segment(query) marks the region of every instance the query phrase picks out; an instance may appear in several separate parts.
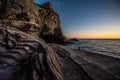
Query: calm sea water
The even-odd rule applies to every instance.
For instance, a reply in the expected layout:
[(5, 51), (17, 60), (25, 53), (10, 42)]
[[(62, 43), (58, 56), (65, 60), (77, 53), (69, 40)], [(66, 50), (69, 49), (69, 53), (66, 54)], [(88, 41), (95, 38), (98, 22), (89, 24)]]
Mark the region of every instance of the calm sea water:
[(67, 46), (74, 49), (78, 49), (79, 46), (81, 50), (84, 50), (94, 52), (105, 54), (113, 55), (118, 56), (120, 56), (120, 40), (80, 40), (77, 42), (73, 42), (76, 44), (69, 44), (65, 45)]

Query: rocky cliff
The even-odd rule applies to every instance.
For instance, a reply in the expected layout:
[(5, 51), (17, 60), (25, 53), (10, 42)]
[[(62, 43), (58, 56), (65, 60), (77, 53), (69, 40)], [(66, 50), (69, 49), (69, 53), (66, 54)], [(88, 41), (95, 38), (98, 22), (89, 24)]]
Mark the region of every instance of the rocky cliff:
[(3, 25), (7, 25), (7, 24), (12, 27), (16, 28), (22, 31), (29, 33), (31, 33), (38, 36), (42, 38), (47, 42), (57, 43), (62, 44), (66, 41), (66, 38), (64, 37), (60, 27), (60, 22), (58, 14), (56, 13), (49, 2), (46, 3), (40, 6), (35, 6), (34, 8), (33, 0), (29, 1), (31, 0), (25, 0), (27, 1), (21, 0), (10, 0), (12, 1), (6, 0), (1, 0), (0, 11), (1, 11), (0, 14), (0, 18), (3, 19), (1, 23), (6, 23)]
[[(55, 51), (42, 40), (41, 37), (48, 41), (48, 38), (55, 41), (54, 39), (56, 39), (56, 43), (59, 43), (57, 39), (59, 39), (59, 37), (55, 38), (57, 37), (54, 36), (59, 35), (57, 36), (61, 35), (63, 41), (63, 37), (62, 32), (60, 28), (60, 22), (58, 25), (59, 18), (57, 14), (54, 11), (48, 3), (41, 6), (41, 8), (37, 7), (37, 8), (34, 7), (33, 0), (0, 0), (0, 80), (63, 80), (61, 69), (59, 62), (59, 60)], [(54, 20), (56, 20), (55, 24), (53, 24)], [(47, 30), (46, 31), (47, 28), (51, 28)], [(45, 35), (47, 34), (47, 38)], [(58, 32), (55, 31), (59, 30), (58, 31)], [(51, 16), (54, 15), (53, 17)]]
[(26, 1), (22, 0), (16, 0), (18, 1), (14, 0), (1, 0), (0, 3), (1, 3), (0, 8), (0, 12), (1, 10), (0, 15), (0, 26), (4, 26), (8, 28), (16, 28), (24, 32), (31, 34), (38, 35), (38, 33), (40, 30), (41, 29), (39, 25), (40, 24), (39, 22), (37, 13), (35, 12), (34, 3), (33, 5), (33, 0), (24, 0)]
[(18, 29), (27, 33), (36, 35), (41, 38), (42, 38), (47, 42), (57, 43), (62, 44), (66, 41), (66, 39), (63, 35), (62, 31), (60, 27), (60, 20), (58, 15), (54, 10), (49, 2), (46, 3), (40, 6), (34, 6), (33, 1), (34, 0), (25, 0), (27, 1), (21, 0), (1, 0), (0, 7), (0, 19), (5, 19), (1, 21), (0, 22), (0, 23), (4, 23), (3, 22), (5, 23), (1, 25), (4, 26), (10, 25), (7, 27), (13, 27)]
[(120, 60), (119, 56), (109, 56), (104, 54), (88, 52), (88, 51), (75, 50), (61, 45), (55, 44), (49, 44), (45, 42), (61, 43), (65, 42), (65, 38), (62, 33), (60, 26), (60, 22), (59, 17), (50, 4), (51, 3), (46, 3), (42, 5), (37, 4), (37, 6), (33, 6), (33, 0), (0, 0), (0, 80), (120, 80)]
[(36, 6), (35, 8), (37, 13), (38, 11), (40, 25), (42, 28), (40, 33), (40, 37), (41, 37), (47, 42), (57, 43), (61, 44), (65, 43), (66, 39), (64, 36), (60, 27), (60, 22), (59, 15), (55, 12), (53, 8), (49, 2), (46, 3), (40, 6)]

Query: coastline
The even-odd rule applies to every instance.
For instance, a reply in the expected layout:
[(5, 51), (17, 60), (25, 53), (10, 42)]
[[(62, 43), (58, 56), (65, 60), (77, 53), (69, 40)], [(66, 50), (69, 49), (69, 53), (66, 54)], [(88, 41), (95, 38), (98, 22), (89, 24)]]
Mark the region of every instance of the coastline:
[[(120, 58), (118, 57), (102, 54), (95, 53), (78, 49), (72, 49), (62, 45), (68, 43), (70, 44), (73, 43), (68, 40), (64, 35), (60, 25), (60, 18), (52, 6), (50, 2), (47, 2), (41, 5), (37, 4), (34, 4), (34, 0), (17, 0), (19, 1), (13, 0), (14, 1), (8, 0), (1, 0), (0, 3), (0, 11), (1, 9), (0, 16), (0, 66), (0, 80), (120, 80)], [(71, 41), (80, 41), (78, 40), (74, 38), (75, 39), (71, 39)]]
[(120, 51), (119, 47), (120, 43), (120, 40), (78, 40), (80, 41), (75, 41), (74, 44), (66, 44), (65, 46), (69, 47), (73, 49), (78, 49), (92, 52), (106, 55), (114, 57), (116, 57), (120, 58), (119, 55), (120, 57)]
[[(65, 56), (66, 58), (66, 56), (70, 58), (68, 60), (70, 59), (72, 62), (76, 64), (77, 65), (73, 67), (77, 68), (75, 67), (78, 66), (80, 66), (78, 67), (83, 69), (83, 71), (79, 76), (83, 74), (83, 73), (87, 74), (84, 76), (89, 77), (91, 77), (88, 80), (90, 79), (95, 80), (119, 80), (120, 78), (120, 70), (119, 72), (120, 66), (119, 67), (120, 62), (120, 58), (112, 56), (102, 54), (96, 53), (91, 52), (87, 51), (80, 50), (68, 48), (69, 47), (59, 45), (57, 44), (48, 44), (53, 47), (53, 48), (56, 52), (59, 55), (63, 55), (61, 56), (63, 57), (59, 56), (60, 59), (61, 57), (63, 61)], [(77, 80), (79, 79), (73, 79), (75, 78), (71, 79), (72, 80)], [(78, 77), (76, 74), (74, 77)], [(73, 65), (71, 64), (67, 63), (70, 65)], [(80, 80), (84, 80), (84, 79), (80, 79)], [(66, 77), (65, 75), (64, 77)], [(68, 80), (67, 78), (66, 80)], [(61, 62), (61, 59), (60, 60)], [(64, 64), (64, 61), (63, 62)], [(88, 79), (85, 79), (86, 80)]]

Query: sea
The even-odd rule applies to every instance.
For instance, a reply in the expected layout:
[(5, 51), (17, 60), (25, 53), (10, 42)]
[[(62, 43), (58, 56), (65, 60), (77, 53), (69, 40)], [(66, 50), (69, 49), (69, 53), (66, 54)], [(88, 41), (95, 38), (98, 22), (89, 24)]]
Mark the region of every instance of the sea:
[(74, 49), (79, 49), (80, 47), (80, 50), (83, 50), (97, 53), (110, 55), (115, 56), (120, 56), (120, 40), (83, 40), (79, 39), (79, 41), (71, 41), (75, 44), (66, 44), (66, 46), (71, 48)]

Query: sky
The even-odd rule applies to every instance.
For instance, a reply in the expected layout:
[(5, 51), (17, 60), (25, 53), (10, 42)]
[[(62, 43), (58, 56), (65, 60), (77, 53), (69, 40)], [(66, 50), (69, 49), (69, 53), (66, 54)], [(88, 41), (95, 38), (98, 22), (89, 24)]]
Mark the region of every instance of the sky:
[(108, 38), (119, 38), (120, 40), (120, 0), (35, 0), (36, 3), (42, 4), (49, 1), (52, 5), (55, 11), (59, 14), (61, 23), (61, 26), (62, 30), (66, 37), (71, 38), (84, 38), (82, 39), (89, 38), (103, 38), (101, 39)]

